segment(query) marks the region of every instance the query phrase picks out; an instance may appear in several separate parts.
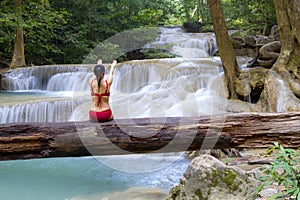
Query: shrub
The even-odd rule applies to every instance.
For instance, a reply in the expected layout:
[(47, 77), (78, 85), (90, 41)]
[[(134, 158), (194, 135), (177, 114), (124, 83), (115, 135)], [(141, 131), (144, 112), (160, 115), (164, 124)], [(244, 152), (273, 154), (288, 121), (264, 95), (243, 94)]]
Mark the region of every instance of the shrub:
[(259, 179), (263, 182), (256, 191), (257, 193), (261, 191), (264, 187), (276, 183), (281, 190), (279, 190), (279, 193), (272, 196), (271, 199), (274, 199), (280, 197), (291, 197), (300, 200), (300, 154), (298, 151), (291, 149), (286, 149), (276, 141), (273, 146), (268, 149), (267, 153), (275, 156), (274, 161), (268, 166), (263, 169), (264, 174), (267, 175)]

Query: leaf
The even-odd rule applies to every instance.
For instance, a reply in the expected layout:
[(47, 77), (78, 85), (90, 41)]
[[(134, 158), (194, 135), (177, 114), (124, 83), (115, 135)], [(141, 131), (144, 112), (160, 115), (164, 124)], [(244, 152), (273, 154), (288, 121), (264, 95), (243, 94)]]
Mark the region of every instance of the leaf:
[(266, 153), (268, 155), (272, 154), (276, 147), (274, 146), (273, 146), (269, 148)]
[(283, 168), (288, 174), (288, 175), (292, 175), (292, 171), (289, 165), (285, 164), (284, 163)]
[(295, 194), (293, 193), (297, 191), (297, 188), (289, 188), (291, 189), (287, 189), (285, 192), (285, 193), (291, 195), (289, 196), (293, 196)]
[(293, 195), (295, 196), (299, 196), (300, 190), (299, 186), (298, 188), (297, 186), (296, 190), (295, 190)]
[(266, 184), (264, 183), (260, 184), (253, 192), (253, 194), (257, 195), (264, 187)]
[(276, 199), (282, 195), (280, 194), (276, 193), (278, 194), (273, 194), (270, 198), (269, 200), (273, 200)]

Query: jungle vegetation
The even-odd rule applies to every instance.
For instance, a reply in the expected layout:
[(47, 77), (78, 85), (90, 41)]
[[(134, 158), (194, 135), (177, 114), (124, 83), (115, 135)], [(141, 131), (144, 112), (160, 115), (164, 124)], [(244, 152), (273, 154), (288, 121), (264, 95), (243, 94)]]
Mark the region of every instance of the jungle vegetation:
[[(34, 65), (57, 64), (73, 64), (82, 63), (85, 56), (101, 42), (121, 32), (131, 30), (139, 30), (144, 28), (164, 26), (181, 26), (184, 24), (201, 24), (203, 31), (213, 31), (213, 27), (207, 0), (153, 0), (149, 1), (141, 0), (115, 0), (113, 1), (105, 0), (3, 0), (0, 3), (0, 67), (3, 68), (11, 66), (11, 68)], [(223, 0), (221, 1), (227, 27), (230, 29), (236, 29), (243, 30), (245, 34), (268, 34), (270, 27), (276, 23), (276, 16), (274, 6), (272, 0)], [(107, 44), (109, 50), (108, 54), (112, 54), (118, 50), (118, 46)], [(154, 40), (149, 36), (148, 38), (139, 38), (142, 40)]]

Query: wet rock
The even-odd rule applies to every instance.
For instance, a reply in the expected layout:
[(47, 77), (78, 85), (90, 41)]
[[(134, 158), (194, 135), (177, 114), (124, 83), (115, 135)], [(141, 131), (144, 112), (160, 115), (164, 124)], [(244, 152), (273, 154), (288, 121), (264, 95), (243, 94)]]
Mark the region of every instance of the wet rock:
[(238, 95), (242, 97), (242, 100), (245, 100), (249, 95), (250, 97), (251, 89), (249, 85), (247, 80), (243, 80), (237, 79), (236, 82), (236, 91)]
[(222, 162), (211, 156), (207, 155), (201, 155), (200, 157), (194, 158), (184, 174), (180, 184), (172, 188), (167, 199), (170, 200), (182, 200), (186, 199), (191, 200), (202, 200), (200, 199), (217, 200), (221, 199), (240, 200), (253, 198), (251, 195), (254, 190), (259, 184), (259, 182), (251, 177), (247, 172), (241, 169), (234, 167), (227, 166)]
[(293, 93), (288, 85), (281, 79), (280, 79), (278, 74), (274, 72), (270, 71), (269, 74), (268, 78), (266, 79), (264, 92), (262, 92), (261, 99), (262, 111), (267, 112), (293, 112), (300, 111), (300, 101)]
[(270, 72), (266, 69), (261, 67), (256, 67), (258, 68), (253, 68), (249, 70), (242, 70), (240, 74), (239, 79), (236, 80), (236, 91), (239, 96), (239, 99), (243, 101), (248, 101), (252, 103), (257, 103), (264, 88), (265, 81), (268, 76), (268, 72)]

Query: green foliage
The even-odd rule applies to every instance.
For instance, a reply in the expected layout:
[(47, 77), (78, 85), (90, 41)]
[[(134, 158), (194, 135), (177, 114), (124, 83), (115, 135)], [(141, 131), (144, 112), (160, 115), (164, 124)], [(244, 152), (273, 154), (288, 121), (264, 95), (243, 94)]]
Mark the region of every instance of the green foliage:
[(255, 0), (223, 0), (222, 5), (226, 23), (229, 29), (245, 29), (249, 32), (256, 33), (263, 33), (264, 28), (270, 29), (272, 25), (276, 24), (276, 18), (274, 5), (272, 0), (263, 0), (259, 1)]
[(32, 1), (25, 5), (23, 17), (25, 23), (24, 26), (25, 50), (25, 54), (27, 63), (36, 63), (43, 64), (48, 63), (52, 63), (55, 61), (51, 58), (58, 55), (62, 55), (63, 53), (56, 43), (57, 34), (60, 29), (66, 24), (65, 18), (67, 14), (64, 10), (57, 11), (53, 9), (46, 4), (36, 3)]
[[(14, 11), (14, 1), (10, 0), (2, 0), (0, 3), (0, 63), (9, 63), (13, 53), (14, 31), (16, 25), (24, 27), (25, 55), (27, 64), (39, 65), (53, 63), (82, 63), (89, 53), (101, 43), (118, 34), (133, 30), (134, 34), (137, 29), (145, 28), (145, 32), (149, 31), (148, 27), (157, 27), (163, 25), (181, 25), (187, 21), (197, 22), (201, 21), (204, 24), (202, 31), (213, 31), (207, 1), (201, 0), (153, 0), (149, 1), (133, 0), (88, 0), (22, 0), (22, 21), (18, 21)], [(274, 7), (272, 0), (222, 0), (223, 11), (225, 15), (228, 29), (243, 29), (248, 32), (261, 33), (272, 25), (276, 23)], [(120, 40), (116, 43), (109, 40), (107, 50), (103, 56), (109, 58), (125, 52), (132, 51), (132, 47), (140, 48), (141, 44), (154, 39), (152, 38), (158, 36), (152, 31), (147, 35), (139, 32), (136, 37), (126, 38), (130, 43), (122, 46)], [(159, 52), (157, 55), (161, 56)]]
[[(23, 0), (21, 9), (22, 11), (22, 21), (18, 21), (16, 15), (14, 11), (14, 5), (12, 1), (1, 1), (1, 11), (0, 20), (1, 24), (0, 39), (1, 37), (0, 44), (1, 44), (0, 49), (2, 53), (1, 59), (12, 57), (14, 37), (14, 29), (17, 25), (23, 27), (24, 31), (25, 51), (25, 55), (27, 63), (42, 64), (51, 62), (51, 56), (55, 56), (57, 54), (62, 54), (63, 52), (58, 47), (54, 41), (57, 36), (57, 30), (67, 22), (64, 19), (66, 12), (62, 11), (53, 10), (47, 1), (35, 0)], [(9, 64), (9, 61), (6, 62)]]
[(275, 150), (277, 150), (277, 153), (272, 155), (276, 156), (275, 160), (267, 167), (262, 171), (267, 175), (261, 178), (261, 180), (264, 183), (255, 191), (258, 192), (265, 186), (275, 183), (277, 183), (279, 187), (283, 186), (284, 190), (282, 195), (278, 193), (271, 198), (273, 199), (280, 196), (285, 196), (297, 198), (299, 200), (300, 198), (300, 153), (292, 149), (287, 149), (285, 148), (277, 142), (275, 142), (274, 146), (270, 148), (267, 153), (270, 154), (274, 153)]

